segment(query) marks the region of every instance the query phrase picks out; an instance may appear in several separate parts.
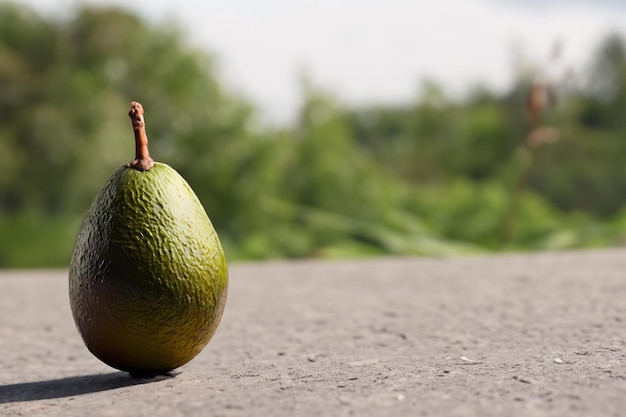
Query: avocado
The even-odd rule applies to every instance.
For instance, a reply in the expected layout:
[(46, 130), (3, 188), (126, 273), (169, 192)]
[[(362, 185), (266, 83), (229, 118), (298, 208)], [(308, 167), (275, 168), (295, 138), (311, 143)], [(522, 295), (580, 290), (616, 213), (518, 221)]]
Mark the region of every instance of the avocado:
[(163, 163), (154, 162), (149, 154), (142, 105), (132, 101), (130, 113), (135, 135), (136, 158), (113, 173), (93, 202), (80, 228), (71, 259), (69, 273), (69, 291), (71, 310), (77, 327), (88, 349), (99, 359), (110, 366), (137, 376), (166, 373), (190, 361), (206, 346), (216, 330), (224, 310), (228, 288), (228, 273), (226, 259), (217, 234), (201, 203), (189, 185), (174, 169)]

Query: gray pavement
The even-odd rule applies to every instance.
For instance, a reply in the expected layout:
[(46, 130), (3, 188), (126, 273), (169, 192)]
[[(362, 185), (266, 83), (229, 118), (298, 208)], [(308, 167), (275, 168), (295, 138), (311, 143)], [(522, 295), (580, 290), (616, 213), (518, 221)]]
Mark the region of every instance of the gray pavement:
[(481, 257), (449, 260), (419, 259), (385, 259), (333, 262), (311, 261), (230, 265), (230, 295), (223, 320), (214, 338), (200, 355), (171, 376), (136, 380), (101, 363), (86, 350), (75, 328), (69, 308), (66, 271), (0, 271), (0, 415), (5, 416), (338, 416), (626, 416), (626, 250)]

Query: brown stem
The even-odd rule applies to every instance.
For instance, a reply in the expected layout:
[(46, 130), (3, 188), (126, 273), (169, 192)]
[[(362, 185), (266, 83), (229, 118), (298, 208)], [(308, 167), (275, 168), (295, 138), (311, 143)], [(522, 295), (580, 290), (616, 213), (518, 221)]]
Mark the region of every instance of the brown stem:
[(132, 122), (135, 139), (135, 146), (136, 152), (134, 160), (127, 165), (130, 167), (142, 171), (148, 171), (154, 165), (154, 161), (150, 156), (148, 148), (148, 140), (145, 128), (144, 113), (142, 105), (136, 101), (132, 101), (129, 116)]

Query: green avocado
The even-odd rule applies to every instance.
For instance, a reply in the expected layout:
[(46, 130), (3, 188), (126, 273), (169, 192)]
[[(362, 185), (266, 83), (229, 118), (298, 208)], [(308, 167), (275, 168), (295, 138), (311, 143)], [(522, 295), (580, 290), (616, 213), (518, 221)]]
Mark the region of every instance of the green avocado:
[(226, 259), (216, 232), (202, 205), (189, 185), (175, 170), (163, 163), (153, 162), (148, 153), (142, 106), (133, 101), (130, 115), (135, 129), (137, 154), (135, 160), (115, 171), (93, 202), (81, 226), (72, 255), (69, 274), (69, 290), (71, 309), (77, 327), (88, 349), (98, 358), (112, 367), (138, 375), (165, 373), (190, 361), (206, 346), (216, 330), (223, 312), (227, 296), (228, 276)]

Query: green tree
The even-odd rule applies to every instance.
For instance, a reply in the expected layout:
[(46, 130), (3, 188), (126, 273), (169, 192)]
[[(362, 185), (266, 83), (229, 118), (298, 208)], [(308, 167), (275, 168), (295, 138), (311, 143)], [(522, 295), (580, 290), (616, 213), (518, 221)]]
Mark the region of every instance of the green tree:
[[(228, 172), (233, 167), (224, 161), (246, 142), (253, 109), (245, 102), (222, 87), (213, 58), (190, 45), (175, 26), (152, 26), (129, 13), (117, 9), (80, 7), (68, 22), (44, 19), (25, 7), (10, 3), (0, 3), (0, 161), (3, 173), (0, 183), (0, 212), (4, 216), (1, 251), (16, 253), (28, 251), (28, 241), (36, 241), (36, 236), (13, 240), (14, 244), (7, 243), (20, 231), (8, 227), (17, 217), (30, 216), (43, 221), (29, 223), (53, 224), (55, 219), (65, 218), (66, 224), (74, 230), (95, 194), (115, 168), (132, 159), (134, 146), (129, 122), (125, 114), (131, 99), (141, 100), (147, 110), (148, 129), (155, 158), (167, 162), (181, 172), (198, 192), (217, 224), (228, 226), (226, 219), (237, 204), (230, 198)], [(51, 251), (54, 243), (41, 243), (42, 251)], [(72, 244), (63, 239), (66, 257)], [(68, 260), (58, 257), (53, 264), (62, 264)], [(14, 257), (0, 254), (0, 260)]]

